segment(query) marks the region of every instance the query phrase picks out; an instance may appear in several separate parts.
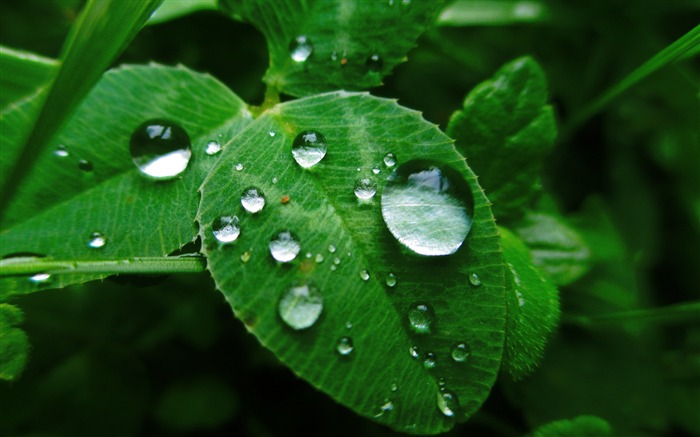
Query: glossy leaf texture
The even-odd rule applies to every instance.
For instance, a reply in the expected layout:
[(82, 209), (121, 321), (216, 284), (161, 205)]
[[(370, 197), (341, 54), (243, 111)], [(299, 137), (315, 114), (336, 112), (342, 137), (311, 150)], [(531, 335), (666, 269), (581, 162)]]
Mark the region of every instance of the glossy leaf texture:
[[(442, 432), (472, 415), (487, 397), (498, 373), (504, 340), (505, 316), (503, 263), (496, 229), (487, 200), (464, 160), (455, 150), (451, 140), (416, 112), (401, 107), (392, 101), (360, 93), (334, 92), (281, 104), (264, 113), (234, 140), (235, 148), (227, 149), (201, 187), (200, 233), (212, 276), (236, 314), (267, 348), (302, 378), (360, 414), (406, 432), (429, 434)], [(462, 246), (453, 255), (422, 257), (402, 248), (382, 220), (381, 204), (389, 175), (395, 170), (394, 157), (398, 168), (415, 160), (429, 160), (454, 171), (467, 186), (465, 195), (473, 197), (473, 225)], [(328, 153), (317, 164), (304, 168), (293, 159), (292, 147), (296, 137), (309, 130), (324, 136)], [(287, 229), (300, 246), (298, 256), (271, 257), (270, 241)], [(213, 235), (221, 217), (237, 217), (241, 234), (226, 245)], [(267, 198), (263, 210), (253, 214), (241, 206), (241, 193), (255, 186)], [(422, 304), (432, 322), (418, 334), (409, 322), (409, 312)], [(459, 407), (450, 400), (452, 418), (442, 414), (437, 401), (442, 386), (457, 396)], [(374, 197), (359, 189), (376, 186)], [(291, 299), (286, 293), (295, 286), (297, 292)], [(452, 358), (453, 348), (457, 347), (458, 361)], [(416, 229), (418, 236), (433, 229)], [(320, 294), (309, 297), (314, 286)], [(301, 329), (295, 330), (282, 319)]]
[(558, 290), (543, 273), (534, 265), (528, 248), (520, 239), (504, 228), (499, 228), (505, 261), (507, 266), (506, 277), (506, 301), (508, 314), (506, 329), (506, 345), (502, 370), (513, 379), (518, 380), (531, 373), (538, 365), (544, 354), (544, 350), (549, 338), (558, 325), (560, 314)]
[(233, 16), (253, 24), (266, 36), (270, 57), (270, 66), (264, 78), (265, 83), (283, 93), (299, 97), (337, 89), (362, 90), (380, 85), (383, 78), (397, 65), (406, 60), (406, 55), (415, 45), (418, 38), (428, 27), (442, 4), (441, 0), (401, 1), (318, 0), (314, 1), (290, 0), (259, 1), (254, 0), (222, 0), (222, 6)]
[(146, 24), (149, 25), (157, 24), (169, 21), (186, 15), (192, 13), (204, 10), (217, 10), (217, 0), (189, 0), (185, 1), (179, 0), (163, 0), (162, 4), (155, 11), (149, 18)]
[(611, 426), (607, 421), (599, 417), (595, 416), (582, 415), (569, 420), (560, 420), (549, 423), (538, 428), (532, 435), (532, 437), (603, 437), (613, 435)]
[(447, 134), (456, 140), (458, 150), (465, 155), (473, 168), (493, 205), (495, 216), (501, 220), (518, 219), (540, 190), (540, 177), (544, 158), (550, 151), (555, 141), (557, 129), (552, 107), (547, 104), (548, 95), (545, 74), (534, 59), (523, 57), (506, 64), (491, 79), (480, 84), (468, 94), (461, 109), (453, 114), (447, 129)]
[(0, 380), (14, 380), (19, 377), (26, 364), (28, 352), (29, 344), (26, 333), (21, 329), (17, 327), (24, 319), (22, 311), (18, 307), (4, 303), (0, 305)]
[[(34, 167), (7, 210), (1, 235), (1, 256), (28, 253), (62, 259), (110, 259), (140, 256), (165, 256), (195, 239), (197, 231), (194, 221), (198, 200), (197, 189), (219, 156), (206, 154), (206, 148), (212, 140), (224, 147), (252, 119), (244, 103), (222, 84), (210, 76), (196, 73), (182, 67), (174, 68), (152, 65), (122, 67), (106, 74), (62, 131), (50, 141), (50, 146), (36, 159)], [(175, 180), (158, 181), (144, 177), (132, 161), (130, 143), (133, 131), (150, 119), (166, 119), (183, 128), (191, 142), (191, 158), (184, 172)], [(3, 299), (14, 293), (61, 286), (96, 278), (65, 275), (37, 284), (24, 279), (2, 279)], [(89, 245), (96, 237), (94, 233), (100, 233), (102, 240)]]

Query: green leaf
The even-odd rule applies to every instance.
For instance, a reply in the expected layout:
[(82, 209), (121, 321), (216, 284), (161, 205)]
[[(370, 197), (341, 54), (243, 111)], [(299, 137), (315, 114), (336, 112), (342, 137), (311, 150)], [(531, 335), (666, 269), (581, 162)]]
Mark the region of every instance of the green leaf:
[(218, 7), (218, 0), (163, 0), (163, 2), (150, 17), (147, 23), (148, 25), (157, 24), (169, 21), (191, 13), (203, 10), (216, 10)]
[(560, 313), (558, 290), (549, 280), (533, 263), (528, 249), (523, 242), (505, 228), (499, 228), (504, 257), (508, 267), (506, 275), (506, 302), (508, 311), (503, 371), (517, 381), (535, 370), (543, 356), (545, 347), (550, 336), (558, 324)]
[(52, 77), (59, 65), (57, 61), (27, 52), (15, 50), (0, 45), (0, 68), (2, 72), (0, 76), (0, 108), (2, 108), (3, 120), (9, 105), (17, 106), (23, 100), (36, 93), (38, 89), (46, 84)]
[(570, 420), (560, 420), (549, 423), (540, 427), (533, 432), (533, 437), (600, 437), (612, 435), (612, 429), (609, 423), (605, 420), (596, 416), (592, 416), (582, 415)]
[(2, 180), (0, 205), (3, 215), (6, 206), (11, 200), (20, 184), (32, 167), (31, 163), (99, 79), (103, 72), (136, 34), (162, 0), (95, 0), (88, 2), (72, 29), (64, 45), (60, 68), (50, 90), (46, 96), (41, 111), (27, 127), (34, 127), (24, 132), (20, 141), (16, 147), (22, 151), (17, 154), (15, 165), (9, 166), (11, 172)]
[[(50, 147), (37, 157), (35, 165), (6, 214), (1, 235), (1, 256), (26, 252), (48, 256), (58, 260), (108, 260), (141, 256), (164, 256), (193, 241), (198, 231), (194, 222), (198, 200), (197, 189), (218, 157), (205, 154), (205, 148), (212, 139), (225, 146), (252, 119), (244, 103), (222, 84), (210, 76), (195, 73), (183, 67), (171, 68), (153, 65), (148, 67), (128, 66), (107, 73), (59, 135), (51, 140)], [(192, 157), (188, 167), (178, 179), (169, 181), (152, 181), (142, 176), (132, 161), (129, 146), (133, 131), (148, 119), (168, 119), (182, 126), (189, 135), (192, 146)], [(37, 285), (26, 280), (3, 280), (3, 297), (16, 293), (63, 286), (96, 277), (58, 275), (48, 283)], [(107, 243), (99, 250), (87, 246), (93, 232), (102, 233)], [(92, 171), (82, 171), (79, 167), (81, 161), (91, 162)], [(65, 146), (64, 156), (54, 153), (59, 145)]]
[(547, 85), (544, 73), (538, 64), (532, 58), (524, 57), (511, 62), (500, 69), (493, 78), (480, 84), (467, 95), (462, 109), (452, 115), (446, 133), (456, 140), (457, 147), (465, 156), (477, 175), (489, 198), (493, 202), (494, 214), (501, 220), (518, 218), (540, 190), (539, 181), (544, 158), (552, 148), (556, 135), (556, 124), (551, 106), (547, 105)]
[(18, 378), (25, 366), (27, 359), (29, 344), (26, 332), (14, 326), (23, 322), (23, 316), (22, 312), (18, 307), (7, 304), (0, 304), (0, 379), (5, 380), (14, 380)]
[(545, 2), (533, 0), (522, 0), (518, 1), (506, 0), (456, 0), (449, 4), (446, 8), (442, 10), (435, 24), (441, 26), (499, 26), (523, 23), (536, 23), (548, 21), (551, 14)]
[(546, 272), (556, 285), (565, 285), (570, 284), (582, 276), (589, 270), (591, 253), (589, 248), (579, 233), (566, 223), (565, 219), (558, 215), (540, 212), (527, 211), (523, 219), (514, 225), (513, 230), (524, 242), (530, 249), (534, 264)]
[[(264, 113), (234, 140), (238, 148), (226, 150), (204, 183), (199, 214), (200, 234), (213, 278), (235, 312), (251, 332), (297, 374), (359, 414), (411, 433), (439, 433), (473, 414), (486, 398), (498, 372), (503, 345), (505, 314), (503, 264), (494, 223), (487, 200), (463, 158), (455, 151), (451, 140), (413, 111), (400, 107), (395, 102), (360, 93), (335, 92), (281, 104)], [(466, 181), (473, 197), (473, 227), (461, 248), (451, 256), (420, 257), (402, 248), (384, 224), (380, 204), (390, 172), (383, 160), (387, 153), (394, 153), (400, 166), (421, 158), (446, 165)], [(295, 302), (281, 299), (295, 283), (317, 285), (324, 306), (317, 322), (306, 312), (313, 325), (304, 330), (292, 330), (282, 319), (277, 306)], [(327, 142), (327, 155), (317, 165), (305, 170), (293, 160), (291, 146), (297, 135), (311, 129), (323, 134)], [(276, 263), (269, 250), (270, 239), (287, 229), (296, 235), (302, 250), (290, 263)], [(222, 244), (213, 236), (213, 224), (218, 217), (233, 215), (240, 219), (240, 236), (231, 244)], [(408, 311), (421, 303), (431, 307), (435, 317), (429, 334), (416, 334), (409, 328)], [(267, 197), (264, 209), (256, 214), (247, 213), (239, 203), (241, 192), (253, 185)], [(442, 415), (437, 405), (439, 381), (459, 397), (459, 405), (453, 418)], [(375, 179), (378, 194), (362, 202), (353, 192), (357, 181), (364, 178)], [(463, 342), (470, 356), (463, 362), (453, 361), (450, 351)], [(435, 354), (437, 366), (427, 370), (423, 362), (427, 353)], [(338, 345), (347, 353), (346, 335), (355, 347), (346, 358), (335, 351)], [(416, 345), (421, 359), (413, 359), (408, 351)], [(310, 311), (318, 310), (318, 297), (307, 304)], [(477, 274), (477, 285), (471, 285), (466, 278)]]
[[(352, 0), (323, 0), (319, 1), (287, 0), (262, 1), (252, 0), (223, 0), (223, 5), (227, 7), (232, 15), (251, 23), (266, 36), (270, 57), (270, 66), (264, 78), (265, 83), (281, 92), (295, 96), (305, 96), (336, 89), (361, 90), (380, 85), (383, 77), (389, 74), (394, 67), (405, 60), (409, 50), (414, 47), (417, 39), (427, 28), (441, 5), (441, 0), (371, 2)], [(291, 57), (298, 37), (305, 38), (304, 48), (312, 52), (299, 50), (297, 59), (308, 57), (305, 61), (297, 61)], [(378, 56), (376, 61), (371, 56)]]

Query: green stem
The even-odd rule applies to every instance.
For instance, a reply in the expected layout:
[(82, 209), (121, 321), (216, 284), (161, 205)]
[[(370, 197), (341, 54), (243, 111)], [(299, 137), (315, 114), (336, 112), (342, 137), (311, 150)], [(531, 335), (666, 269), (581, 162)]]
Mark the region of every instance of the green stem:
[(700, 43), (700, 24), (673, 43), (662, 50), (623, 79), (591, 102), (567, 122), (561, 131), (561, 139), (567, 139), (582, 124), (601, 110), (619, 95), (634, 85), (660, 68), (674, 61), (688, 57), (687, 55), (697, 54)]
[(662, 307), (646, 309), (623, 311), (597, 315), (587, 316), (567, 316), (563, 317), (564, 323), (582, 326), (597, 326), (608, 323), (630, 323), (634, 322), (655, 323), (681, 323), (687, 321), (700, 321), (700, 301), (696, 301)]
[(0, 261), (0, 277), (9, 276), (26, 276), (43, 273), (54, 274), (154, 274), (203, 272), (206, 267), (206, 261), (204, 257), (186, 256), (179, 257), (145, 257), (121, 259), (95, 260), (57, 260), (49, 258), (23, 257), (5, 259)]

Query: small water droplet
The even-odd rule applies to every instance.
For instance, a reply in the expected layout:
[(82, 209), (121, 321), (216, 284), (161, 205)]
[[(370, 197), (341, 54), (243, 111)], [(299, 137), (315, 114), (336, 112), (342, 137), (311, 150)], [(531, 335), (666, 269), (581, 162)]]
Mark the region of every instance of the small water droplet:
[(36, 284), (43, 284), (48, 283), (51, 279), (51, 275), (47, 273), (39, 273), (29, 277), (29, 281)]
[(368, 200), (372, 198), (376, 193), (377, 189), (377, 185), (372, 179), (368, 178), (361, 178), (356, 181), (354, 187), (354, 192), (356, 197), (361, 200)]
[(353, 325), (349, 320), (345, 325), (346, 329), (350, 329), (354, 326)]
[(336, 247), (332, 244), (328, 246), (328, 252), (331, 253), (335, 253), (336, 251)]
[(327, 144), (324, 136), (320, 133), (316, 131), (303, 131), (296, 136), (293, 142), (292, 149), (292, 153), (295, 160), (298, 164), (304, 168), (308, 168), (314, 166), (325, 157), (327, 150)]
[(475, 287), (479, 287), (482, 283), (482, 282), (478, 274), (476, 273), (471, 273), (469, 276), (469, 283)]
[(341, 261), (339, 257), (334, 257), (333, 262), (334, 265), (339, 265)]
[(323, 309), (323, 299), (321, 293), (312, 281), (308, 281), (305, 283), (296, 283), (284, 293), (279, 302), (278, 310), (281, 318), (287, 325), (296, 330), (306, 329), (314, 325), (320, 316)]
[(235, 166), (235, 170), (238, 171), (242, 171), (244, 169), (244, 165), (241, 163), (237, 163)]
[(273, 184), (277, 184), (278, 183), (278, 179), (277, 177), (273, 177), (272, 182)]
[(370, 274), (368, 270), (364, 269), (359, 272), (359, 274), (360, 278), (364, 281), (368, 281), (370, 278)]
[(397, 281), (396, 276), (392, 273), (388, 273), (385, 280), (386, 281), (386, 285), (390, 287), (394, 287), (396, 285)]
[(383, 404), (379, 407), (379, 412), (373, 417), (381, 417), (382, 415), (391, 411), (393, 411), (394, 407), (393, 402), (388, 399), (385, 399)]
[(354, 350), (353, 340), (349, 337), (345, 336), (339, 339), (336, 345), (336, 352), (342, 356), (348, 356), (352, 354)]
[(277, 133), (273, 131), (269, 131), (268, 133), (270, 137), (274, 137), (276, 134)]
[(240, 259), (244, 264), (248, 262), (251, 258), (252, 254), (251, 251), (245, 251), (240, 255)]
[(521, 307), (525, 305), (526, 302), (522, 294), (519, 290), (515, 290), (516, 295), (518, 302)]
[(296, 62), (303, 62), (307, 60), (312, 54), (314, 49), (313, 45), (311, 41), (308, 37), (304, 35), (300, 35), (295, 38), (290, 44), (290, 55), (292, 59)]
[(416, 346), (411, 346), (409, 349), (409, 356), (410, 354), (411, 358), (416, 359), (420, 358), (420, 352), (418, 347)]
[(462, 363), (466, 361), (470, 355), (471, 351), (468, 345), (462, 342), (454, 345), (451, 351), (451, 356), (454, 361)]
[(426, 352), (423, 363), (425, 369), (432, 369), (436, 367), (437, 365), (437, 359), (434, 353), (430, 352)]
[(205, 148), (205, 153), (208, 155), (214, 155), (218, 154), (221, 150), (222, 148), (221, 144), (216, 141), (212, 141), (214, 140), (208, 142)]
[(459, 403), (457, 395), (451, 391), (444, 388), (438, 389), (437, 398), (437, 405), (442, 414), (448, 417), (453, 417), (455, 413), (459, 407)]
[(392, 153), (388, 153), (384, 156), (383, 161), (386, 167), (391, 168), (395, 166), (397, 162), (396, 159), (395, 155)]
[(133, 133), (130, 142), (130, 152), (132, 160), (142, 175), (150, 179), (161, 180), (173, 179), (183, 173), (190, 161), (191, 155), (191, 143), (188, 135), (183, 128), (176, 124), (165, 120), (149, 120), (140, 125)]
[(337, 265), (334, 264), (330, 266), (330, 269), (331, 271), (335, 271), (337, 269)]
[(80, 159), (78, 163), (78, 168), (83, 171), (86, 172), (92, 172), (94, 168), (93, 163), (90, 161), (84, 159)]
[(383, 61), (379, 54), (371, 54), (367, 59), (366, 64), (370, 72), (380, 72), (382, 69), (383, 65)]
[(213, 234), (218, 241), (225, 244), (233, 242), (239, 237), (241, 230), (238, 217), (236, 216), (220, 216), (215, 219), (212, 225), (212, 230)]
[(265, 198), (263, 192), (258, 188), (254, 187), (250, 187), (244, 190), (241, 196), (241, 204), (245, 210), (251, 213), (256, 213), (262, 210), (265, 205)]
[(64, 158), (69, 156), (69, 153), (66, 146), (64, 145), (58, 145), (54, 152), (54, 155), (58, 157)]
[(431, 331), (431, 326), (434, 320), (434, 314), (432, 308), (426, 304), (416, 304), (409, 310), (408, 317), (410, 325), (414, 332), (421, 334), (429, 334)]
[(314, 255), (310, 252), (307, 252), (305, 255), (306, 258), (309, 259)]
[(90, 238), (87, 244), (89, 248), (93, 248), (96, 249), (104, 247), (106, 243), (106, 239), (101, 233), (97, 232), (93, 232), (90, 236)]
[(324, 260), (323, 254), (319, 253), (315, 255), (315, 262), (318, 263), (322, 263)]
[(269, 249), (270, 253), (274, 259), (280, 262), (289, 262), (295, 259), (301, 249), (301, 246), (297, 237), (290, 230), (285, 230), (277, 233), (269, 242)]
[(396, 392), (398, 389), (398, 385), (396, 381), (395, 381), (391, 384), (390, 388), (392, 392)]
[(382, 196), (381, 203), (382, 217), (392, 235), (404, 246), (417, 254), (429, 256), (440, 256), (453, 254), (461, 247), (471, 228), (473, 199), (469, 187), (461, 176), (452, 168), (439, 166), (429, 161), (415, 160), (399, 166), (388, 178)]
[(381, 173), (381, 169), (377, 166), (374, 166), (372, 169), (372, 173), (376, 175), (380, 174)]

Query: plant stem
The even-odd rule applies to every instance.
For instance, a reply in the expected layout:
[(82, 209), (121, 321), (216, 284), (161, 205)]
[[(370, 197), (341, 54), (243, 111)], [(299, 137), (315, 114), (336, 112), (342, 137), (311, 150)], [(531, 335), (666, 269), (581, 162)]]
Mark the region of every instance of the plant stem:
[(666, 324), (667, 323), (681, 323), (687, 321), (696, 321), (700, 320), (700, 301), (691, 302), (655, 308), (615, 312), (604, 314), (588, 316), (565, 316), (562, 320), (566, 323), (575, 325), (588, 327), (608, 323), (633, 323), (637, 322)]
[(179, 257), (146, 257), (119, 259), (97, 260), (56, 260), (49, 258), (25, 257), (11, 258), (0, 260), (0, 277), (7, 276), (26, 276), (43, 273), (54, 274), (148, 274), (183, 273), (203, 272), (206, 267), (206, 261), (204, 257), (186, 256)]
[(279, 93), (278, 89), (273, 86), (268, 86), (265, 91), (265, 95), (264, 100), (262, 104), (258, 106), (251, 106), (250, 110), (254, 117), (256, 118), (261, 114), (278, 104), (280, 101)]

